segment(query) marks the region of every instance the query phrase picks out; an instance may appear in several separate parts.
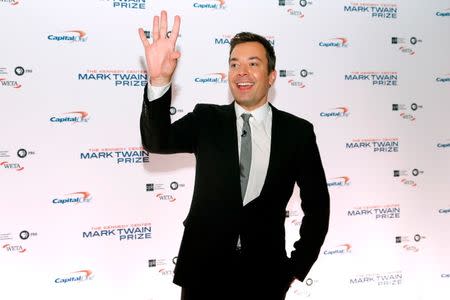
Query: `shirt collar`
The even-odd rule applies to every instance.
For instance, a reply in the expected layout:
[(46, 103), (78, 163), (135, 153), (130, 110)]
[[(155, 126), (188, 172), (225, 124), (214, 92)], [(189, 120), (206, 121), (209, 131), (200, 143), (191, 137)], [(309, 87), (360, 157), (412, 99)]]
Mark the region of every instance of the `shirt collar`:
[(246, 110), (235, 101), (234, 104), (237, 119), (240, 119), (242, 114), (245, 113), (251, 113), (257, 123), (261, 123), (265, 121), (268, 116), (268, 115), (271, 110), (270, 106), (268, 102), (265, 103), (261, 106), (254, 110), (250, 112)]

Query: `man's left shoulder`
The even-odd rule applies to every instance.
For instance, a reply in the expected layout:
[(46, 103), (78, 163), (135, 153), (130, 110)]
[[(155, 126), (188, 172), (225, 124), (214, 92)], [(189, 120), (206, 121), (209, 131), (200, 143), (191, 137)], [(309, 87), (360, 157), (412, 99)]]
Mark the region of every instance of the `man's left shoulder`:
[(309, 121), (303, 118), (297, 116), (293, 114), (276, 108), (272, 106), (273, 112), (273, 113), (278, 115), (280, 119), (289, 124), (289, 126), (293, 126), (302, 128), (306, 130), (312, 130), (313, 128), (313, 124)]

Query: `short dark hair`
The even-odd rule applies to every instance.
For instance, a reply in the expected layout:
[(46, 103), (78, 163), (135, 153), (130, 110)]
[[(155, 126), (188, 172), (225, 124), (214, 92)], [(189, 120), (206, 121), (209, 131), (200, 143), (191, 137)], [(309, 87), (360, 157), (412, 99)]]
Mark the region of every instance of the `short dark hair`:
[(257, 42), (261, 44), (265, 48), (266, 52), (266, 56), (268, 61), (268, 72), (270, 73), (275, 70), (276, 58), (274, 49), (270, 42), (264, 37), (254, 33), (248, 32), (240, 32), (233, 37), (230, 42), (230, 50), (229, 54), (231, 57), (231, 54), (236, 45), (247, 42)]

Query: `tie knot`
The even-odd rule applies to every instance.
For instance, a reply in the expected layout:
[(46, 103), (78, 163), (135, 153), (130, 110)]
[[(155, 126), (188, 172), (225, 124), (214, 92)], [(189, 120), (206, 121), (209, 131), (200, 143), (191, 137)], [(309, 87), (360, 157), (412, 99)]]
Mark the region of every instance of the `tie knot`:
[(241, 116), (243, 119), (245, 123), (248, 123), (249, 121), (249, 119), (252, 115), (251, 114), (243, 113)]

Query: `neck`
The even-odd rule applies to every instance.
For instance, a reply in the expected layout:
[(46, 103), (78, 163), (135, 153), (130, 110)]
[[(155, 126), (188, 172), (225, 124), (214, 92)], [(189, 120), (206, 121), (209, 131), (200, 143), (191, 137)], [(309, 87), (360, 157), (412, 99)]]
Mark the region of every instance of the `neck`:
[(268, 102), (266, 97), (265, 99), (257, 103), (252, 105), (252, 104), (241, 103), (237, 101), (236, 101), (239, 106), (240, 106), (245, 110), (250, 112), (264, 105)]

